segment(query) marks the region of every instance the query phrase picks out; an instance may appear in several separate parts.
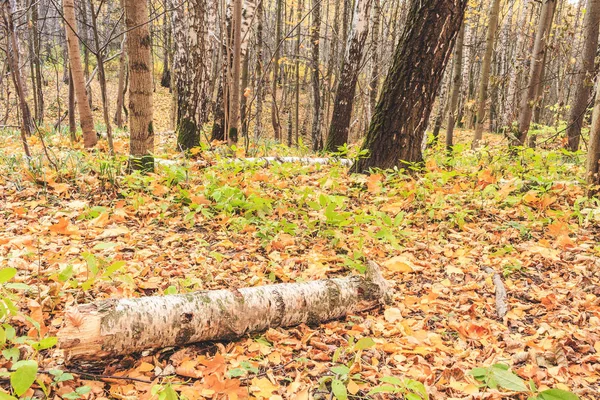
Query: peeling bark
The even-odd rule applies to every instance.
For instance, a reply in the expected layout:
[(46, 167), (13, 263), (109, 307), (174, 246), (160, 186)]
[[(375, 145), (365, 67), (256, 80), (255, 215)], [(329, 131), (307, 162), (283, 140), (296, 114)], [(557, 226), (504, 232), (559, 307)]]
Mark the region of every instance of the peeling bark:
[(304, 323), (314, 324), (339, 318), (353, 312), (369, 309), (389, 300), (389, 286), (381, 275), (379, 268), (374, 262), (369, 262), (366, 275), (315, 281), (304, 283), (281, 284), (239, 289), (194, 292), (188, 294), (101, 301), (77, 307), (73, 312), (82, 318), (68, 319), (58, 334), (60, 347), (70, 359), (85, 359), (90, 360), (126, 354), (147, 349), (183, 345), (195, 342), (236, 338), (251, 332), (262, 331), (269, 328), (293, 326)]

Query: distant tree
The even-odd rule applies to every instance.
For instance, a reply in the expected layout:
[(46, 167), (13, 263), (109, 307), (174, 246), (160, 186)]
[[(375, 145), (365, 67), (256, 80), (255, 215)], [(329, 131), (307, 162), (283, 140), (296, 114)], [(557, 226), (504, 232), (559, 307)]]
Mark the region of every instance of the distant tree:
[(467, 0), (412, 0), (408, 13), (407, 22), (396, 49), (390, 70), (383, 85), (382, 91), (364, 143), (362, 147), (370, 152), (368, 157), (357, 160), (352, 168), (352, 172), (366, 172), (370, 168), (391, 168), (407, 163), (422, 162), (421, 144), (434, 101), (446, 66), (452, 52), (455, 40), (463, 20)]
[(148, 4), (146, 0), (123, 0), (125, 15), (125, 23), (127, 30), (127, 47), (130, 82), (129, 91), (130, 129), (130, 169), (146, 171), (153, 171), (154, 164), (153, 91), (153, 76), (151, 66), (151, 42), (148, 22), (149, 18)]
[(568, 139), (567, 148), (572, 151), (577, 151), (579, 147), (583, 120), (587, 109), (593, 85), (596, 68), (595, 67), (595, 59), (597, 51), (600, 22), (600, 0), (588, 0), (586, 9), (585, 20), (585, 35), (583, 52), (581, 54), (581, 69), (577, 75), (575, 83), (576, 89), (575, 95), (572, 100), (567, 129), (567, 135)]
[(477, 106), (476, 123), (473, 144), (475, 148), (479, 146), (483, 135), (486, 106), (488, 95), (488, 87), (489, 83), (492, 59), (493, 54), (500, 7), (500, 0), (492, 0), (490, 15), (488, 23), (488, 28), (486, 40), (486, 48), (483, 59), (481, 68), (480, 81), (477, 100)]
[(533, 114), (533, 109), (536, 101), (536, 97), (539, 92), (539, 87), (542, 83), (542, 79), (544, 67), (545, 56), (547, 48), (546, 43), (552, 24), (556, 4), (556, 0), (544, 0), (541, 10), (533, 50), (530, 70), (526, 95), (523, 97), (520, 108), (518, 132), (511, 139), (512, 146), (519, 146), (524, 145), (527, 138)]
[(27, 157), (31, 157), (31, 155), (27, 140), (27, 136), (31, 135), (32, 123), (29, 106), (26, 100), (23, 79), (21, 75), (21, 70), (19, 60), (19, 47), (13, 19), (13, 9), (7, 0), (1, 0), (0, 4), (3, 21), (6, 28), (10, 44), (7, 54), (9, 59), (10, 68), (21, 111), (21, 137), (25, 153)]
[(91, 148), (95, 146), (98, 139), (96, 135), (91, 108), (86, 91), (86, 84), (82, 65), (78, 34), (77, 33), (77, 26), (74, 0), (63, 0), (63, 9), (69, 58), (74, 88), (80, 119), (80, 125), (83, 133), (84, 147)]
[(596, 95), (593, 109), (592, 122), (590, 128), (590, 142), (588, 148), (587, 162), (586, 163), (587, 179), (588, 183), (595, 186), (592, 190), (593, 194), (597, 194), (600, 187), (600, 96), (599, 92), (600, 86), (600, 76), (596, 80)]
[(364, 48), (368, 34), (370, 12), (373, 0), (356, 0), (355, 10), (353, 14), (353, 19), (351, 32), (348, 39), (347, 51), (343, 61), (341, 73), (334, 102), (331, 124), (325, 147), (326, 151), (337, 151), (338, 147), (344, 145), (348, 140), (350, 123), (356, 88), (363, 58)]
[(448, 118), (446, 136), (446, 147), (448, 151), (451, 151), (453, 144), (453, 134), (456, 123), (457, 110), (460, 93), (460, 89), (462, 84), (462, 68), (465, 26), (464, 21), (461, 26), (455, 47), (455, 51), (453, 57), (453, 71)]
[(312, 83), (314, 112), (313, 117), (311, 133), (313, 150), (317, 151), (322, 149), (323, 145), (321, 130), (321, 120), (322, 100), (320, 94), (320, 57), (321, 13), (321, 0), (312, 0), (313, 11), (312, 15), (311, 38), (311, 44), (312, 48), (311, 55)]

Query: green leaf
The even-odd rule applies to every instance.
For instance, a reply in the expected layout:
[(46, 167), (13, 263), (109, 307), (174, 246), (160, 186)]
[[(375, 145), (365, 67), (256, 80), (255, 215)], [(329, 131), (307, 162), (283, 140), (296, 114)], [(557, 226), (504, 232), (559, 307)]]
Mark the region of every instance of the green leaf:
[(0, 400), (18, 400), (15, 397), (8, 394), (4, 392), (0, 391)]
[(474, 377), (478, 380), (481, 380), (487, 376), (489, 372), (489, 370), (488, 368), (484, 368), (478, 367), (480, 368), (474, 368), (467, 373), (471, 375)]
[(355, 350), (363, 350), (368, 349), (374, 346), (376, 344), (375, 343), (372, 338), (362, 338), (354, 345)]
[(331, 368), (331, 371), (338, 375), (348, 375), (350, 371), (350, 370), (347, 366), (343, 365), (339, 365)]
[(341, 400), (347, 400), (348, 396), (346, 387), (343, 382), (337, 379), (334, 379), (331, 385), (333, 394), (335, 395), (336, 399)]
[(68, 266), (61, 270), (58, 276), (59, 281), (64, 282), (68, 280), (72, 277), (74, 272), (72, 263), (68, 265)]
[(396, 393), (400, 390), (394, 386), (390, 385), (382, 385), (372, 389), (372, 390), (368, 392), (369, 397), (370, 396), (374, 394), (381, 393)]
[(498, 385), (506, 389), (521, 392), (527, 392), (528, 389), (523, 380), (515, 374), (513, 372), (498, 368), (494, 367), (492, 370), (492, 375), (495, 379)]
[(234, 378), (242, 376), (246, 374), (246, 370), (239, 368), (235, 368), (228, 371), (227, 374), (230, 378)]
[(579, 400), (580, 398), (576, 395), (570, 392), (558, 389), (549, 389), (539, 393), (539, 398), (545, 400)]
[(121, 260), (122, 261), (117, 261), (111, 264), (106, 270), (102, 275), (107, 277), (111, 275), (123, 267), (126, 263), (125, 261)]
[(5, 359), (10, 360), (14, 362), (18, 361), (20, 354), (19, 348), (13, 347), (12, 348), (3, 350), (2, 355)]
[(0, 270), (0, 283), (4, 283), (9, 281), (10, 280), (15, 276), (17, 272), (16, 268), (4, 268)]
[(12, 373), (10, 379), (11, 385), (15, 393), (20, 396), (26, 392), (31, 386), (34, 382), (37, 376), (38, 366), (36, 362), (31, 360), (25, 360), (14, 364), (18, 366), (15, 372)]
[(387, 383), (398, 386), (403, 386), (404, 382), (400, 378), (391, 376), (387, 376), (380, 379), (381, 382)]
[(104, 250), (111, 249), (117, 246), (119, 244), (112, 242), (107, 242), (103, 243), (99, 243), (97, 244), (92, 248), (95, 250)]
[(52, 347), (56, 345), (58, 340), (57, 337), (46, 337), (39, 342), (34, 344), (32, 347), (36, 350), (39, 351), (47, 349)]

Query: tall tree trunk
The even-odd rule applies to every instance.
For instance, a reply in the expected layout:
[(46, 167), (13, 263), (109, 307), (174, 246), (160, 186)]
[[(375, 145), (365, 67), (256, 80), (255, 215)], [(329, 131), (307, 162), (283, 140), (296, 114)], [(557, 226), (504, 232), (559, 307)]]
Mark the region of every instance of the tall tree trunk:
[(369, 157), (357, 160), (351, 170), (355, 172), (365, 172), (374, 167), (386, 169), (400, 166), (404, 163), (422, 163), (421, 143), (436, 95), (440, 85), (447, 62), (451, 55), (455, 40), (464, 16), (467, 0), (412, 0), (407, 22), (396, 50), (391, 68), (385, 81), (363, 148), (369, 151)]
[(68, 101), (68, 113), (69, 127), (70, 139), (73, 143), (77, 140), (76, 133), (77, 128), (76, 124), (75, 109), (75, 92), (74, 88), (72, 75), (69, 68), (68, 74), (69, 72), (69, 78)]
[(546, 52), (546, 38), (551, 28), (554, 11), (556, 4), (556, 0), (545, 0), (542, 6), (533, 51), (526, 95), (523, 97), (520, 109), (518, 133), (517, 136), (512, 138), (511, 143), (514, 146), (524, 145), (526, 140), (531, 122), (534, 105), (538, 88), (541, 83), (541, 78), (544, 65), (544, 56)]
[(356, 0), (355, 10), (353, 17), (352, 31), (348, 40), (348, 49), (344, 59), (335, 99), (330, 128), (325, 147), (325, 151), (337, 151), (338, 147), (347, 143), (348, 139), (350, 123), (356, 88), (360, 70), (362, 66), (363, 55), (363, 51), (368, 34), (370, 12), (373, 0)]
[(262, 76), (263, 74), (263, 29), (264, 11), (263, 0), (259, 0), (257, 5), (256, 42), (256, 73), (255, 71), (256, 81), (255, 87), (256, 93), (256, 103), (255, 126), (255, 130), (254, 137), (257, 138), (262, 134), (262, 114), (264, 93)]
[(145, 171), (153, 171), (154, 165), (153, 90), (153, 76), (151, 68), (151, 46), (149, 27), (147, 23), (149, 19), (148, 4), (146, 0), (123, 0), (126, 27), (128, 31), (127, 36), (127, 48), (128, 52), (130, 84), (129, 93), (130, 127), (130, 168)]
[(588, 0), (586, 9), (585, 20), (585, 32), (584, 47), (581, 56), (581, 68), (576, 78), (576, 92), (572, 102), (570, 112), (567, 129), (567, 133), (568, 141), (567, 148), (572, 151), (576, 151), (579, 149), (581, 130), (585, 114), (587, 109), (595, 74), (595, 59), (597, 51), (600, 21), (600, 0)]
[(163, 70), (160, 83), (162, 87), (170, 88), (171, 79), (170, 60), (171, 49), (172, 43), (172, 33), (171, 24), (169, 24), (168, 14), (166, 11), (163, 18), (163, 26), (164, 32), (163, 38), (164, 42), (163, 61)]
[(238, 139), (240, 108), (240, 81), (241, 77), (242, 37), (242, 0), (233, 0), (233, 13), (232, 40), (233, 44), (232, 71), (230, 86), (229, 127), (227, 138), (230, 145), (236, 143)]
[(321, 115), (320, 78), (320, 45), (321, 11), (321, 0), (312, 0), (312, 5), (313, 9), (312, 16), (311, 39), (312, 50), (311, 55), (312, 85), (313, 103), (314, 109), (311, 133), (313, 151), (322, 150), (323, 144), (321, 129)]
[(41, 34), (38, 30), (38, 1), (34, 1), (29, 5), (30, 11), (30, 47), (32, 70), (33, 95), (35, 106), (35, 119), (41, 123), (44, 117), (43, 79), (42, 76), (42, 60), (40, 56), (40, 52), (41, 48), (40, 43)]
[(207, 16), (207, 0), (195, 0), (188, 3), (188, 8), (180, 7), (173, 11), (174, 43), (174, 56), (173, 65), (175, 93), (177, 101), (176, 108), (176, 121), (177, 143), (178, 149), (184, 151), (199, 146), (201, 128), (208, 118), (208, 112), (210, 100), (209, 84), (210, 56), (206, 54), (209, 31)]
[(280, 50), (282, 38), (282, 26), (283, 22), (282, 19), (284, 0), (277, 0), (276, 17), (276, 36), (275, 45), (276, 47), (273, 59), (273, 71), (272, 94), (272, 99), (271, 120), (274, 131), (275, 140), (282, 140), (281, 131), (281, 127), (277, 104), (277, 90), (279, 82), (280, 56)]
[(31, 135), (31, 116), (28, 104), (27, 104), (22, 84), (23, 80), (19, 64), (19, 48), (12, 15), (13, 10), (11, 8), (8, 1), (3, 1), (0, 4), (3, 19), (9, 39), (10, 45), (10, 49), (8, 49), (8, 57), (13, 81), (17, 95), (21, 112), (21, 136), (22, 142), (26, 156), (30, 159), (31, 155), (27, 140), (27, 136)]
[(127, 63), (126, 48), (126, 33), (123, 37), (120, 48), (121, 52), (119, 59), (118, 83), (118, 87), (116, 104), (116, 108), (115, 112), (114, 121), (117, 127), (123, 128), (124, 124), (123, 119), (123, 110), (125, 95), (125, 84)]
[(446, 147), (448, 152), (452, 152), (453, 140), (453, 134), (456, 123), (457, 108), (459, 99), (462, 82), (462, 64), (465, 30), (465, 24), (463, 23), (460, 29), (455, 47), (455, 51), (453, 57), (454, 61), (454, 65), (451, 91), (447, 126), (446, 137)]
[(381, 0), (374, 0), (374, 7), (371, 36), (371, 52), (372, 56), (371, 63), (371, 72), (369, 94), (370, 103), (369, 105), (371, 115), (376, 107), (379, 84), (380, 63), (379, 54), (380, 29), (381, 13)]
[(491, 65), (496, 33), (498, 25), (498, 19), (500, 7), (500, 0), (493, 0), (490, 13), (490, 17), (488, 23), (488, 29), (486, 41), (486, 48), (482, 64), (480, 78), (480, 83), (478, 93), (477, 106), (476, 123), (473, 143), (473, 147), (475, 148), (479, 147), (483, 134), (485, 114), (487, 99)]
[(93, 117), (86, 91), (86, 84), (82, 64), (79, 45), (79, 41), (76, 32), (77, 26), (76, 24), (74, 0), (63, 0), (63, 10), (65, 21), (65, 25), (71, 71), (80, 118), (80, 125), (83, 133), (84, 147), (91, 148), (95, 146), (98, 140), (96, 135)]
[(104, 67), (104, 53), (100, 50), (101, 44), (97, 24), (97, 18), (100, 11), (100, 5), (97, 11), (94, 8), (92, 0), (90, 0), (91, 17), (93, 36), (94, 34), (95, 52), (97, 63), (98, 74), (101, 91), (101, 97), (103, 109), (103, 116), (106, 127), (106, 131), (110, 154), (114, 156), (114, 147), (112, 131), (112, 127), (110, 121), (106, 77)]
[(586, 161), (587, 180), (589, 184), (594, 186), (591, 194), (597, 194), (600, 188), (600, 76), (596, 78), (596, 92), (592, 118), (592, 122), (590, 128), (590, 142), (588, 148), (587, 163)]
[(529, 4), (529, 0), (523, 0), (521, 12), (517, 25), (518, 30), (516, 44), (511, 63), (509, 84), (507, 91), (507, 102), (505, 109), (503, 120), (503, 125), (507, 131), (511, 131), (513, 123), (516, 118), (515, 114), (515, 110), (519, 102), (519, 92), (517, 88), (522, 69), (520, 60), (523, 54), (523, 44), (527, 35), (528, 25), (526, 24), (527, 8)]

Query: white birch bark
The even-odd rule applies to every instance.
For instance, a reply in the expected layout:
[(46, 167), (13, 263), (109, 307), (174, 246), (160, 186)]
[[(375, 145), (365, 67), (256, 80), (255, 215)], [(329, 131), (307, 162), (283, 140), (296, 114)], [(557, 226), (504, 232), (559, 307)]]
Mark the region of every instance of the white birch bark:
[(339, 318), (353, 312), (370, 309), (389, 299), (389, 286), (382, 276), (376, 263), (369, 261), (366, 275), (298, 283), (271, 285), (249, 288), (197, 292), (189, 294), (145, 297), (134, 299), (106, 300), (79, 306), (66, 312), (74, 317), (65, 319), (65, 324), (58, 333), (59, 347), (65, 351), (68, 358), (92, 360), (121, 355), (153, 348), (183, 345), (200, 341), (236, 338), (251, 332), (262, 331), (269, 328), (293, 326), (304, 323), (314, 324)]

